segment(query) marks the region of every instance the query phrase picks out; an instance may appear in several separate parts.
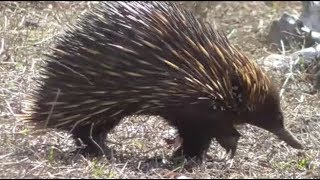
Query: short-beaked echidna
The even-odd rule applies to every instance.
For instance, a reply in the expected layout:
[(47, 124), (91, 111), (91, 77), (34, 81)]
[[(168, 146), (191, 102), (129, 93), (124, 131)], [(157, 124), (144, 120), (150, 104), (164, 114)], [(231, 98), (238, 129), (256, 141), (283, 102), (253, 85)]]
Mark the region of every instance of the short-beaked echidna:
[(108, 132), (116, 126), (124, 117), (132, 115), (155, 115), (163, 117), (169, 124), (177, 128), (179, 135), (183, 140), (180, 150), (184, 156), (201, 158), (208, 148), (212, 138), (216, 138), (221, 145), (234, 154), (240, 135), (233, 125), (247, 123), (270, 131), (296, 149), (303, 147), (285, 127), (277, 88), (257, 65), (229, 43), (225, 35), (199, 21), (190, 13), (171, 2), (101, 2), (101, 5), (95, 8), (86, 15), (74, 26), (66, 31), (55, 47), (53, 53), (49, 55), (45, 65), (41, 72), (42, 76), (39, 87), (33, 95), (30, 115), (29, 119), (40, 127), (56, 128), (70, 131), (78, 142), (78, 138), (87, 145), (83, 152), (88, 153), (98, 153), (106, 148), (104, 141)]

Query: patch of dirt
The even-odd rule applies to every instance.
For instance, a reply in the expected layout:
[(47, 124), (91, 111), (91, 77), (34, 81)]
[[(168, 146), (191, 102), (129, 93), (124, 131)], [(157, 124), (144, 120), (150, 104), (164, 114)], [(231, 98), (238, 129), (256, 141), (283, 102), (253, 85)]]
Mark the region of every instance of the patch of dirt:
[[(29, 2), (0, 2), (0, 168), (0, 178), (164, 178), (177, 178), (181, 176), (193, 178), (320, 178), (320, 172), (320, 141), (319, 137), (320, 127), (320, 94), (309, 94), (301, 89), (310, 86), (307, 82), (302, 81), (299, 75), (293, 76), (286, 87), (283, 96), (282, 103), (286, 121), (286, 125), (306, 148), (305, 150), (294, 150), (269, 133), (251, 126), (245, 126), (239, 129), (242, 135), (235, 158), (229, 161), (223, 160), (225, 151), (213, 140), (209, 153), (216, 161), (208, 162), (190, 172), (164, 161), (156, 162), (149, 159), (156, 156), (168, 158), (174, 150), (166, 145), (164, 138), (171, 135), (173, 130), (162, 121), (160, 117), (134, 117), (126, 118), (110, 135), (111, 147), (123, 154), (124, 158), (116, 158), (111, 161), (104, 158), (98, 159), (88, 159), (73, 153), (75, 149), (73, 141), (68, 133), (57, 131), (50, 131), (43, 135), (36, 135), (31, 128), (13, 115), (20, 113), (22, 100), (34, 86), (33, 80), (38, 76), (38, 66), (43, 58), (42, 54), (48, 52), (48, 47), (53, 44), (55, 35), (61, 34), (66, 26), (75, 22), (77, 16), (84, 13), (97, 2), (44, 2), (33, 1)], [(206, 2), (204, 7), (208, 7), (205, 19), (214, 26), (225, 31), (230, 37), (230, 41), (236, 45), (247, 55), (256, 60), (267, 57), (271, 53), (283, 53), (279, 51), (272, 51), (264, 41), (273, 20), (277, 20), (284, 11), (300, 15), (301, 2), (277, 2), (267, 5), (262, 1), (251, 2)], [(278, 81), (282, 84), (286, 79), (287, 75), (281, 75)]]

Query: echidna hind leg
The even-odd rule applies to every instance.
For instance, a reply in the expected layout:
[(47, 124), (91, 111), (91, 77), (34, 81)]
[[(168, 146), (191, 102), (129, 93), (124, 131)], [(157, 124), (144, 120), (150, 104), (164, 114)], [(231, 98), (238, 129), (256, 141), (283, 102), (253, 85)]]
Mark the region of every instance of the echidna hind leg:
[(105, 128), (101, 127), (96, 127), (92, 128), (90, 124), (85, 126), (77, 127), (72, 131), (72, 133), (76, 141), (76, 145), (81, 147), (80, 152), (80, 153), (84, 155), (95, 156), (108, 155), (108, 150), (106, 144), (107, 133)]
[[(108, 147), (106, 141), (107, 143), (107, 138), (108, 134), (113, 128), (119, 124), (122, 118), (123, 117), (118, 117), (120, 118), (115, 118), (104, 121), (104, 122), (105, 123), (94, 126), (91, 124), (75, 127), (75, 128), (72, 132), (73, 135), (76, 141), (76, 145), (81, 147), (81, 150), (80, 148), (80, 153), (84, 155), (95, 156), (100, 156), (104, 155), (109, 159), (111, 159), (114, 153), (114, 150)], [(97, 117), (97, 119), (102, 118), (107, 116), (99, 116), (101, 117)], [(84, 145), (85, 147), (80, 146)]]

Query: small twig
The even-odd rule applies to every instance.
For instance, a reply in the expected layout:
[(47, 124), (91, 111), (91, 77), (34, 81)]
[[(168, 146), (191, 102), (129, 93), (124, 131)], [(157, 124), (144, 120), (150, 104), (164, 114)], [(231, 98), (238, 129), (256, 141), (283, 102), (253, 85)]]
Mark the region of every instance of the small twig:
[(228, 40), (236, 31), (235, 29), (232, 29), (232, 30), (227, 36)]
[(16, 116), (11, 107), (9, 102), (6, 100), (5, 101), (7, 105), (7, 107), (9, 111), (16, 120), (17, 120)]
[(41, 41), (31, 44), (34, 45), (38, 45), (43, 43), (49, 40), (54, 38), (56, 36), (52, 36), (48, 37), (44, 39), (42, 39)]
[(162, 148), (166, 145), (161, 145), (163, 146), (160, 145), (158, 146), (157, 146), (148, 150), (142, 153), (145, 154), (146, 154), (157, 149)]
[(4, 38), (2, 38), (1, 41), (0, 54), (1, 56), (2, 52), (4, 52)]
[(285, 49), (284, 44), (282, 40), (282, 38), (280, 41), (282, 49), (282, 54), (284, 57), (286, 52)]
[(157, 170), (152, 169), (152, 172), (155, 173), (158, 177), (158, 179), (161, 179), (159, 178), (164, 179), (162, 175), (157, 172), (155, 171)]
[(175, 172), (178, 171), (178, 170), (183, 168), (185, 164), (185, 160), (184, 163), (180, 166), (179, 166), (176, 168), (170, 171), (164, 175), (162, 176), (164, 177), (168, 177), (170, 174)]
[(91, 125), (90, 132), (90, 136), (89, 137), (92, 142), (99, 148), (103, 155), (105, 155), (104, 151), (98, 143), (94, 140), (92, 136), (92, 132), (94, 124), (93, 122)]
[(41, 162), (29, 171), (25, 174), (25, 175), (29, 174), (33, 171), (41, 166), (47, 162), (47, 160), (43, 162)]
[(25, 20), (25, 16), (23, 16), (19, 24), (18, 23), (18, 27), (21, 27), (23, 24)]
[[(84, 15), (87, 11), (88, 10), (83, 10), (80, 14), (80, 15)], [(89, 6), (89, 8), (90, 8), (90, 7)], [(70, 22), (69, 21), (69, 23), (70, 23)]]
[(8, 30), (7, 29), (7, 27), (8, 21), (7, 16), (5, 16), (4, 19), (4, 31)]
[[(61, 138), (65, 138), (65, 136), (63, 136), (59, 133), (58, 132), (54, 132), (55, 135), (60, 137)], [(67, 137), (71, 137), (70, 133), (68, 136), (67, 134)]]
[(2, 159), (11, 155), (12, 154), (14, 153), (12, 151), (11, 153), (0, 156), (0, 159)]
[(128, 163), (128, 162), (127, 160), (124, 166), (120, 171), (120, 174), (123, 174), (123, 172), (125, 169)]
[(287, 31), (280, 31), (282, 32), (289, 35), (299, 38), (303, 38), (303, 36), (301, 35), (297, 35)]
[(35, 66), (36, 60), (34, 59), (32, 59), (30, 70), (30, 71), (34, 73), (34, 71), (33, 71)]
[[(18, 118), (17, 118), (15, 113), (13, 111), (11, 107), (9, 102), (6, 100), (5, 101), (7, 105), (7, 107), (9, 111), (14, 118), (16, 120), (18, 120)], [(14, 125), (12, 131), (12, 133), (15, 133), (16, 127), (16, 121), (15, 122), (14, 120)]]
[(139, 161), (137, 169), (140, 170), (141, 162), (142, 161)]
[(58, 90), (53, 103), (52, 104), (49, 114), (46, 120), (45, 126), (46, 128), (48, 124), (52, 114), (55, 104), (56, 101), (57, 103), (57, 100), (61, 91), (59, 88)]
[(93, 85), (93, 83), (84, 75), (79, 72), (78, 72), (70, 67), (66, 65), (61, 62), (57, 61), (55, 61), (55, 62), (65, 68), (78, 75), (87, 80), (87, 82), (91, 85)]
[(19, 164), (29, 159), (27, 158), (25, 158), (17, 162), (8, 162), (0, 163), (0, 165), (8, 165)]
[(112, 144), (120, 146), (123, 146), (123, 143), (120, 143), (112, 141), (107, 139), (106, 142)]
[[(293, 62), (292, 63), (292, 58), (293, 57), (289, 56), (290, 61), (289, 65), (290, 65), (288, 76), (283, 84), (281, 89), (280, 92), (280, 96), (281, 98), (283, 94), (288, 83), (290, 78), (294, 75), (293, 68), (295, 64), (299, 61), (299, 57), (297, 57), (297, 59)], [(285, 56), (285, 51), (282, 39), (281, 42), (283, 53), (282, 52), (283, 56)]]
[(56, 177), (49, 172), (47, 172), (47, 173), (50, 178), (54, 178)]
[(287, 85), (289, 80), (293, 74), (294, 73), (289, 73), (289, 74), (282, 86), (281, 90), (280, 91), (280, 96), (281, 98), (285, 90), (285, 88)]
[(62, 22), (59, 17), (58, 14), (56, 14), (53, 16), (54, 20), (55, 18), (58, 23), (59, 26), (60, 24), (60, 28), (62, 23)]

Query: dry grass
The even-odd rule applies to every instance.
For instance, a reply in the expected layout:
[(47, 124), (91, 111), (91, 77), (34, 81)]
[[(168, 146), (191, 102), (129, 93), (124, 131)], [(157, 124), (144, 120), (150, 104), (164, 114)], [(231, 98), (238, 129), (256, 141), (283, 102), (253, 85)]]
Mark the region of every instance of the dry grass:
[[(55, 35), (62, 33), (65, 26), (74, 22), (79, 14), (83, 13), (94, 3), (84, 2), (1, 2), (0, 7), (0, 165), (1, 178), (176, 178), (182, 176), (194, 178), (320, 178), (320, 172), (320, 141), (319, 137), (320, 133), (320, 94), (311, 95), (302, 90), (310, 87), (307, 82), (302, 81), (299, 74), (294, 74), (285, 89), (282, 102), (288, 127), (307, 148), (302, 151), (292, 149), (269, 133), (257, 128), (246, 126), (240, 129), (243, 136), (240, 141), (236, 157), (231, 161), (218, 160), (224, 156), (224, 150), (213, 141), (209, 153), (218, 161), (208, 162), (190, 172), (173, 166), (167, 162), (158, 162), (147, 160), (151, 157), (158, 156), (168, 157), (172, 152), (172, 148), (167, 146), (163, 138), (172, 134), (172, 128), (168, 127), (159, 117), (136, 117), (128, 118), (114, 130), (110, 137), (112, 147), (125, 156), (109, 161), (105, 158), (99, 159), (86, 159), (78, 154), (73, 154), (74, 144), (69, 134), (57, 131), (50, 131), (44, 136), (35, 135), (30, 128), (13, 116), (20, 113), (22, 100), (27, 92), (33, 88), (33, 80), (37, 75), (37, 67), (43, 57), (41, 54), (47, 51), (49, 46), (53, 43)], [(227, 2), (225, 3), (216, 3), (208, 13), (208, 21), (230, 33), (230, 39), (242, 49), (248, 55), (256, 59), (265, 57), (270, 53), (264, 39), (271, 21), (279, 18), (285, 7), (291, 12), (301, 9), (299, 2), (275, 2), (274, 7), (268, 7), (262, 2)], [(278, 79), (281, 84), (285, 81), (286, 76), (282, 75), (282, 79)]]

